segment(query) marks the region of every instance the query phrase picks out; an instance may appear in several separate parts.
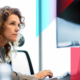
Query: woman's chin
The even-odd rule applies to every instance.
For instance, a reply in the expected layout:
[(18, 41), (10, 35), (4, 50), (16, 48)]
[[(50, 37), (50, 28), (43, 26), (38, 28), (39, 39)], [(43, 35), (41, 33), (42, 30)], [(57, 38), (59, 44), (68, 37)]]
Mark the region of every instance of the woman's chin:
[(12, 40), (10, 41), (12, 42), (16, 42), (16, 39)]

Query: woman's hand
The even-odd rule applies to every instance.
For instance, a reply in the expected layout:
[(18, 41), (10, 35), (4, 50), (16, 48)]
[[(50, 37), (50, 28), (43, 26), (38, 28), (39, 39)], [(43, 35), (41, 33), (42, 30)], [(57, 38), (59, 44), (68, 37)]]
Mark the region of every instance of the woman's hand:
[(44, 70), (42, 71), (38, 72), (40, 73), (35, 74), (35, 78), (39, 79), (40, 80), (48, 76), (51, 78), (52, 76), (53, 78), (53, 73), (49, 70)]

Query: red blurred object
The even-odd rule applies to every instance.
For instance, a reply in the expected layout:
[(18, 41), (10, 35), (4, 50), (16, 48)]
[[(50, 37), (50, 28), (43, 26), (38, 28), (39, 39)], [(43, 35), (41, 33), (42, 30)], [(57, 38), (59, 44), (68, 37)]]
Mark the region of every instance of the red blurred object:
[[(73, 47), (75, 48), (71, 48), (71, 80), (80, 80), (80, 47)], [(75, 72), (77, 72), (73, 75), (72, 75), (74, 71)]]
[(57, 16), (58, 16), (70, 5), (74, 0), (57, 0)]

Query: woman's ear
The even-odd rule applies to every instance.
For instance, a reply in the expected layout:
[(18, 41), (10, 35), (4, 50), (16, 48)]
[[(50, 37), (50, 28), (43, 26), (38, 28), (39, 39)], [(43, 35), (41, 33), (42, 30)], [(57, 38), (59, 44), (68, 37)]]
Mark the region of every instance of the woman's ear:
[(3, 30), (5, 26), (5, 25), (4, 23), (3, 26)]
[(3, 27), (4, 29), (4, 24)]

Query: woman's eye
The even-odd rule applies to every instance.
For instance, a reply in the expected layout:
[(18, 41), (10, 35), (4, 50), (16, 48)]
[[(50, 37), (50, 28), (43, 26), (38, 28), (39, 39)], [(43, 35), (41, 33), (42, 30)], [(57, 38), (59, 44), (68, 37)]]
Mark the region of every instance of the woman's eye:
[(20, 27), (20, 24), (17, 25)]
[(11, 23), (11, 25), (14, 25), (14, 23)]

